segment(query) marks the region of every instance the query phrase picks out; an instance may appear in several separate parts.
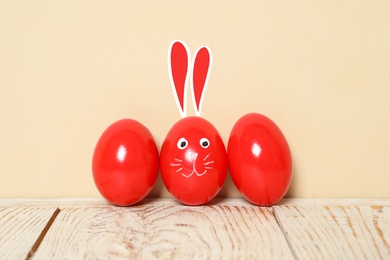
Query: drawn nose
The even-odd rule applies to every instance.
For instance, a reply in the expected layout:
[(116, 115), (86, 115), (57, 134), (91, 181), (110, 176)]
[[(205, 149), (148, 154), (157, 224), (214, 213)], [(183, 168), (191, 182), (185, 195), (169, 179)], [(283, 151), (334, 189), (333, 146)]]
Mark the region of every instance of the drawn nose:
[(192, 151), (188, 151), (185, 156), (187, 161), (193, 162), (196, 161), (197, 157), (198, 157), (198, 153)]

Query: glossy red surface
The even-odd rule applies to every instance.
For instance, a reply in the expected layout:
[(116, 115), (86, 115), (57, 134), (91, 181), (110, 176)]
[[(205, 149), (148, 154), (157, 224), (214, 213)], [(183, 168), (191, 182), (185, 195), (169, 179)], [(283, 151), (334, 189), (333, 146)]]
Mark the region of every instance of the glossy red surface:
[(179, 201), (184, 204), (191, 205), (200, 205), (206, 203), (216, 196), (223, 184), (227, 173), (227, 159), (226, 150), (222, 140), (216, 128), (208, 121), (200, 117), (186, 117), (177, 122), (171, 129), (163, 142), (160, 154), (160, 169), (163, 181), (169, 192)]
[(278, 202), (286, 193), (289, 187), (292, 177), (292, 159), (288, 143), (282, 132), (272, 120), (261, 114), (252, 113), (244, 116), (237, 121), (231, 132), (228, 143), (228, 163), (232, 179), (238, 189), (247, 200), (257, 205), (266, 206), (272, 205)]
[(149, 130), (143, 124), (131, 119), (122, 119), (109, 126), (103, 133), (97, 143), (94, 152), (92, 162), (93, 177), (97, 188), (104, 198), (114, 205), (123, 206), (131, 205), (136, 203), (143, 199), (149, 193), (156, 181), (158, 173), (159, 160), (158, 151), (154, 140)]

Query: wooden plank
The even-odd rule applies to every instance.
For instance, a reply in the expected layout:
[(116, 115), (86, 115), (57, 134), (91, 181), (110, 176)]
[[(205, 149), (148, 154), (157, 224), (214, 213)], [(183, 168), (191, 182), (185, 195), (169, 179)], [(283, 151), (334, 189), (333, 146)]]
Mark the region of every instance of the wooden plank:
[[(83, 207), (100, 206), (105, 207), (110, 204), (101, 197), (97, 198), (50, 198), (38, 199), (30, 198), (0, 199), (0, 208), (7, 207), (27, 207), (31, 206), (48, 207)], [(328, 198), (324, 199), (312, 198), (286, 198), (279, 201), (278, 205), (302, 206), (306, 205), (313, 206), (319, 205), (324, 206), (335, 206), (339, 205), (348, 206), (374, 206), (379, 205), (386, 206), (390, 206), (390, 199), (373, 199), (367, 198), (363, 199), (347, 198)], [(242, 198), (215, 198), (206, 205), (228, 205), (251, 206), (252, 204)], [(170, 205), (182, 205), (172, 198), (147, 198), (137, 205), (157, 206)]]
[(25, 259), (37, 240), (48, 221), (55, 211), (56, 207), (18, 207), (16, 208), (10, 207), (0, 208), (0, 259)]
[(379, 206), (315, 206), (284, 205), (275, 207), (275, 214), (295, 256), (301, 259), (390, 259), (390, 207), (381, 205)]
[[(0, 199), (0, 207), (51, 207), (55, 207), (54, 206), (62, 208), (69, 207), (105, 207), (111, 205), (103, 198), (56, 198), (34, 199), (29, 198), (23, 199), (17, 198), (19, 199)], [(175, 205), (180, 206), (184, 205), (172, 198), (146, 198), (136, 205), (133, 206), (170, 206)], [(243, 198), (216, 198), (205, 205), (234, 205), (245, 206), (243, 205), (254, 206)]]
[(390, 206), (390, 199), (383, 199), (361, 198), (285, 198), (280, 201), (277, 205), (290, 206), (375, 206), (379, 205), (384, 206)]
[(13, 199), (0, 199), (0, 208), (11, 207), (15, 208), (16, 207), (61, 207), (70, 206), (83, 207), (98, 206), (106, 206), (110, 204), (103, 198), (41, 198), (37, 199), (31, 198), (15, 198)]
[(161, 205), (145, 205), (130, 207), (117, 207), (113, 206), (97, 207), (72, 207), (62, 208), (60, 213), (50, 229), (35, 255), (39, 259), (50, 259), (64, 257), (71, 259), (78, 259), (82, 258), (95, 259), (123, 258), (128, 259), (138, 258), (189, 259), (208, 258), (215, 259), (225, 258), (229, 259), (260, 258), (292, 259), (293, 257), (286, 241), (272, 213), (272, 208), (261, 208), (249, 205), (242, 206), (221, 204), (195, 207), (185, 207), (171, 201), (171, 204)]

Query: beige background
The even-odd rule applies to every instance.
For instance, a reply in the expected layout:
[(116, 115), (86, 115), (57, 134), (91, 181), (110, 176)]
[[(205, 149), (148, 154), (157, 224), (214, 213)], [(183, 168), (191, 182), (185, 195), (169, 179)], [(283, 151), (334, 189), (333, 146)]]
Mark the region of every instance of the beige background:
[[(100, 1), (45, 1), (0, 1), (0, 197), (99, 197), (91, 174), (91, 159), (94, 147), (101, 133), (113, 122), (122, 118), (132, 118), (141, 122), (151, 130), (159, 147), (171, 126), (180, 119), (169, 83), (167, 68), (167, 50), (171, 40), (180, 39), (189, 44), (192, 54), (199, 45), (207, 45), (213, 50), (214, 62), (201, 114), (215, 125), (226, 143), (232, 127), (238, 118), (249, 112), (263, 113), (275, 121), (283, 131), (290, 144), (294, 162), (294, 177), (288, 196), (297, 197), (390, 197), (390, 5), (390, 1), (212, 1)], [(220, 196), (240, 196), (232, 182), (228, 179)], [(153, 191), (152, 196), (169, 196), (160, 179)], [(188, 106), (189, 114), (194, 114), (190, 98)]]

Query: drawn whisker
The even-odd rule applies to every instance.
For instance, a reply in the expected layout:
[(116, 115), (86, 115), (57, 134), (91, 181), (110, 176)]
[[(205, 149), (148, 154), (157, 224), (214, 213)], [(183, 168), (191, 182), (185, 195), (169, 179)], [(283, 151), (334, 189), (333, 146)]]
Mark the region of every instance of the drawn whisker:
[(206, 166), (203, 168), (211, 170), (212, 168), (213, 167)]
[(171, 163), (170, 162), (170, 166), (181, 166), (181, 164)]
[(177, 158), (174, 158), (174, 160), (179, 162), (183, 162), (184, 161)]
[(203, 161), (204, 161), (209, 157), (211, 153), (210, 153), (204, 157)]
[(215, 162), (213, 161), (209, 161), (203, 164), (206, 165), (213, 164)]
[(182, 170), (184, 168), (180, 168), (175, 171), (178, 172)]

